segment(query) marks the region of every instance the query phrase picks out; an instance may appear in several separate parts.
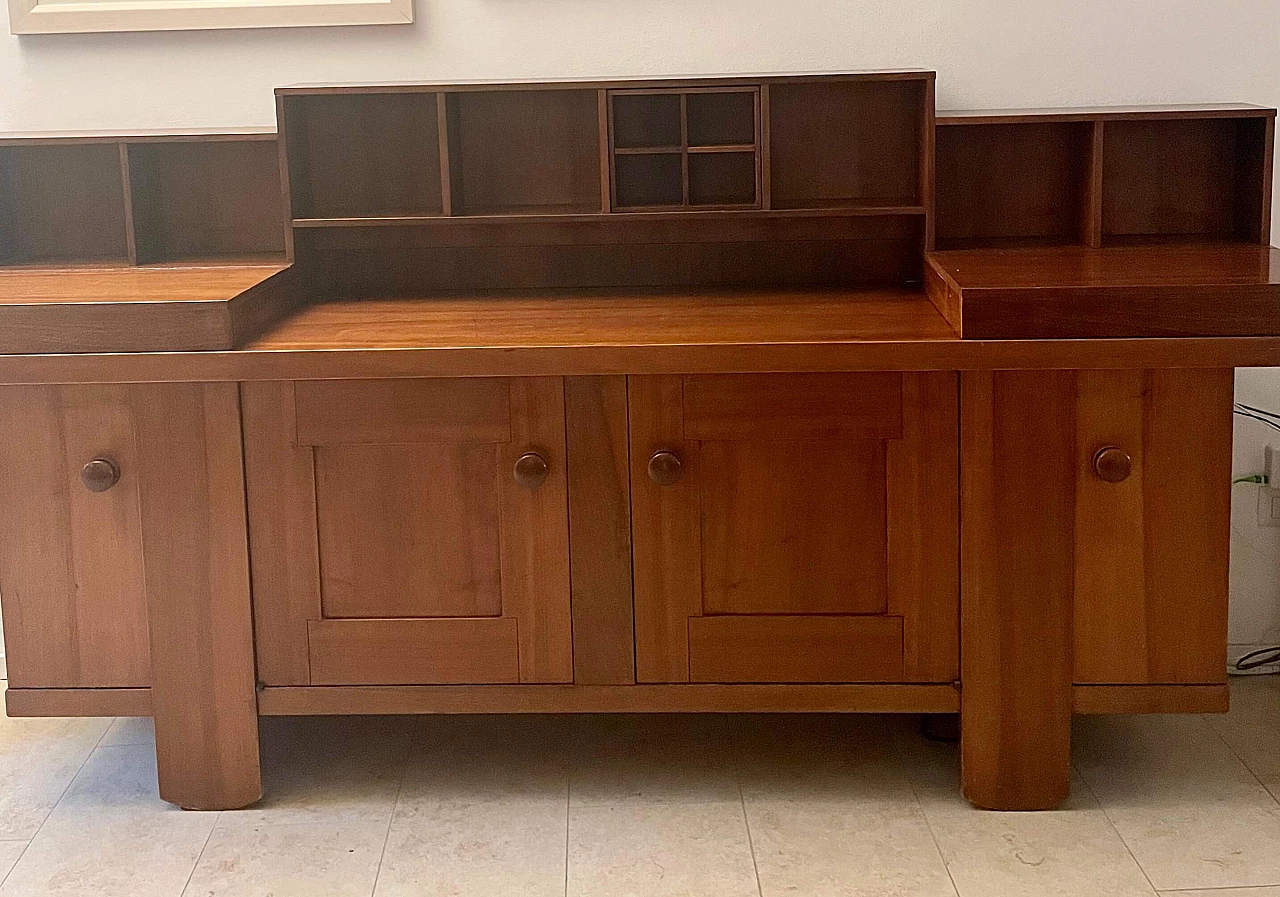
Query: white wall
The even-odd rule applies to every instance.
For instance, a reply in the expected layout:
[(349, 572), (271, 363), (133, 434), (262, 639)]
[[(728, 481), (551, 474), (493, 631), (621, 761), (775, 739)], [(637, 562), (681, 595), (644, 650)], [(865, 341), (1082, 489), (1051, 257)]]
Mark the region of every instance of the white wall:
[[(1236, 101), (1280, 106), (1280, 3), (1270, 0), (767, 0), (417, 0), (418, 20), (413, 26), (111, 35), (0, 37), (0, 130), (260, 125), (273, 123), (272, 87), (305, 81), (499, 79), (923, 67), (937, 69), (939, 108)], [(1252, 642), (1274, 637), (1280, 625), (1280, 531), (1254, 527), (1252, 487), (1236, 487), (1236, 536), (1233, 547), (1233, 641)], [(1241, 374), (1240, 398), (1280, 411), (1280, 372)], [(1266, 433), (1248, 421), (1237, 428), (1237, 467), (1246, 474), (1259, 468)]]

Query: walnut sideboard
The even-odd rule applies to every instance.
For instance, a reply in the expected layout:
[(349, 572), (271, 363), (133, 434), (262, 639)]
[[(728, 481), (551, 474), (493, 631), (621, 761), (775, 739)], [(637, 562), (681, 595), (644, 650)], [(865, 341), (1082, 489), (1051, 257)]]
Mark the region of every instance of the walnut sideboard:
[(260, 798), (259, 715), (367, 713), (705, 711), (960, 713), (963, 792), (979, 808), (1050, 809), (1068, 795), (1071, 714), (1224, 711), (1233, 367), (1280, 365), (1280, 252), (1269, 247), (1275, 110), (1244, 106), (935, 113), (930, 71), (646, 81), (302, 87), (277, 91), (278, 132), (0, 135), (0, 575), (12, 715), (153, 715), (162, 797), (186, 808), (239, 808)]

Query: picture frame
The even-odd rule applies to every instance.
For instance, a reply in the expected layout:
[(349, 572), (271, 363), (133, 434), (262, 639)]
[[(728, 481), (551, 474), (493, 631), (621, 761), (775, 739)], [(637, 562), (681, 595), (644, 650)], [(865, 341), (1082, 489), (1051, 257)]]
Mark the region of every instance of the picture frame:
[(57, 0), (8, 0), (11, 33), (18, 35), (37, 34), (330, 26), (405, 24), (414, 22), (413, 0), (74, 0), (68, 3)]

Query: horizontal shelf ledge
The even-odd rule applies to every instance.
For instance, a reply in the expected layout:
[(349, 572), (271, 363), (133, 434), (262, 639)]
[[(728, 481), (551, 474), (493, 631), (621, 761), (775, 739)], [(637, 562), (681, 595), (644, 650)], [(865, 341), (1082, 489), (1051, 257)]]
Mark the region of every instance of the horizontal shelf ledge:
[(1276, 109), (1245, 104), (1224, 104), (1218, 105), (1142, 106), (1080, 107), (937, 111), (936, 122), (938, 126), (1051, 122), (1089, 122), (1096, 121), (1202, 119), (1225, 118), (1267, 118), (1276, 116)]
[(724, 144), (690, 145), (686, 147), (678, 145), (656, 146), (614, 147), (614, 155), (670, 155), (679, 154), (686, 151), (691, 154), (738, 153), (755, 153), (757, 148), (752, 142), (744, 144)]
[(507, 215), (406, 215), (354, 217), (298, 218), (292, 221), (294, 228), (381, 227), (408, 226), (453, 221), (508, 223), (530, 221), (590, 222), (595, 223), (610, 221), (622, 223), (640, 218), (673, 220), (719, 216), (730, 218), (748, 217), (765, 219), (790, 218), (882, 216), (923, 216), (926, 212), (923, 205), (851, 205), (819, 208), (774, 209), (706, 209), (688, 208), (647, 211), (625, 209), (608, 213), (562, 213)]

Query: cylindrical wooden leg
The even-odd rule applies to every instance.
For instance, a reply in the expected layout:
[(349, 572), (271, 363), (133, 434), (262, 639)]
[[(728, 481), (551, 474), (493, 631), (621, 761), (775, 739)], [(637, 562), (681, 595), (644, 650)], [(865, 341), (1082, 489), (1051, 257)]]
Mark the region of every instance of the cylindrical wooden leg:
[(139, 384), (130, 388), (140, 455), (139, 489), (151, 652), (153, 702), (160, 797), (185, 808), (209, 810), (241, 808), (261, 797), (255, 681), (237, 383), (197, 384)]
[(1054, 809), (1068, 796), (1070, 771), (1075, 440), (1075, 377), (1072, 372), (967, 372), (962, 375), (961, 426), (962, 437), (961, 762), (964, 795), (977, 807), (1001, 810)]

